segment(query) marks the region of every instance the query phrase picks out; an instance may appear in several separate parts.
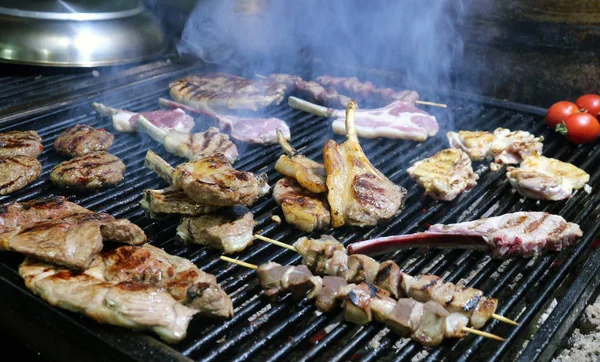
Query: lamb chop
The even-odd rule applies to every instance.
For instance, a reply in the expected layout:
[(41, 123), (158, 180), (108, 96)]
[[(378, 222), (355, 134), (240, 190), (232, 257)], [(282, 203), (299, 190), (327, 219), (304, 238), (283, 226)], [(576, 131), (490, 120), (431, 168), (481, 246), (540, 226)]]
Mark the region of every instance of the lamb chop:
[(417, 162), (407, 169), (410, 178), (414, 180), (421, 186), (425, 188), (425, 192), (430, 196), (435, 199), (446, 201), (451, 201), (464, 191), (474, 187), (479, 177), (473, 171), (470, 159), (466, 153), (458, 149), (445, 149), (438, 152), (431, 157)]
[(42, 139), (36, 131), (11, 131), (0, 134), (0, 157), (4, 157), (25, 156), (33, 158), (37, 158), (43, 150)]
[(171, 130), (167, 131), (162, 130), (154, 125), (143, 117), (140, 117), (139, 123), (139, 127), (154, 139), (164, 145), (167, 151), (181, 157), (185, 157), (192, 161), (206, 157), (216, 153), (220, 153), (226, 156), (230, 163), (234, 163), (238, 156), (237, 146), (229, 140), (229, 136), (221, 133), (214, 127), (210, 127), (207, 131), (198, 133), (188, 133)]
[(535, 199), (558, 200), (569, 198), (573, 195), (573, 190), (578, 190), (585, 187), (590, 177), (586, 172), (571, 164), (559, 160), (538, 155), (532, 155), (525, 158), (521, 163), (519, 168), (512, 167), (508, 167), (506, 175), (512, 186), (523, 196)]
[(332, 89), (341, 93), (350, 95), (359, 102), (376, 101), (382, 104), (388, 104), (397, 101), (401, 101), (406, 103), (413, 104), (419, 99), (418, 93), (414, 91), (395, 91), (390, 88), (378, 88), (368, 81), (363, 83), (354, 77), (350, 78), (326, 76), (321, 76), (316, 78), (316, 82), (327, 88)]
[[(401, 101), (397, 101), (384, 107), (375, 109), (369, 109), (356, 112), (356, 131), (357, 135), (365, 138), (380, 138), (378, 137), (405, 139), (423, 142), (429, 137), (437, 134), (439, 127), (435, 117), (407, 103)], [(334, 133), (341, 134), (346, 134), (344, 111), (327, 108), (301, 100), (295, 97), (289, 97), (288, 102), (290, 107), (324, 117), (335, 117), (332, 126)]]
[(331, 221), (331, 217), (327, 201), (325, 197), (321, 195), (313, 193), (303, 188), (293, 178), (284, 177), (275, 183), (273, 190), (273, 197), (275, 201), (282, 209), (286, 222), (295, 226), (299, 229), (306, 232), (311, 232), (315, 230), (321, 230), (329, 227)]
[(476, 249), (487, 251), (494, 257), (498, 258), (521, 257), (531, 257), (539, 255), (546, 251), (559, 251), (575, 243), (583, 234), (578, 224), (568, 222), (560, 216), (542, 212), (516, 212), (495, 217), (483, 218), (478, 220), (447, 225), (439, 224), (434, 225), (424, 232), (406, 235), (382, 237), (352, 244), (348, 248), (349, 254), (363, 254), (374, 255), (386, 253), (398, 249), (414, 247), (434, 247)]
[(325, 170), (323, 165), (310, 159), (303, 155), (298, 153), (288, 142), (281, 131), (277, 129), (278, 141), (285, 154), (280, 156), (274, 166), (275, 170), (285, 176), (293, 178), (303, 187), (309, 191), (315, 193), (323, 193), (327, 191)]
[(17, 155), (12, 157), (0, 157), (0, 195), (6, 195), (21, 189), (28, 185), (38, 178), (42, 170), (42, 165), (37, 159), (30, 157)]
[(153, 152), (148, 150), (145, 162), (145, 166), (153, 170), (177, 188), (181, 189), (193, 200), (201, 204), (215, 206), (251, 205), (259, 198), (265, 195), (269, 189), (266, 174), (258, 175), (248, 172), (243, 172), (235, 170), (224, 155), (218, 153), (208, 157), (179, 165), (174, 169), (168, 163)]
[(338, 108), (344, 108), (351, 99), (343, 95), (339, 94), (334, 89), (326, 89), (320, 84), (316, 82), (300, 80), (296, 82), (295, 86), (298, 92), (312, 101), (327, 107)]
[(276, 130), (281, 129), (286, 139), (290, 140), (290, 131), (288, 126), (282, 119), (274, 118), (238, 117), (238, 116), (218, 114), (207, 106), (202, 106), (205, 108), (194, 108), (161, 98), (159, 100), (161, 106), (168, 108), (178, 107), (184, 109), (189, 112), (197, 114), (217, 121), (220, 129), (229, 131), (232, 138), (242, 142), (261, 144), (272, 144), (277, 142)]
[(187, 196), (183, 190), (173, 187), (157, 190), (148, 189), (144, 190), (143, 198), (140, 202), (140, 206), (150, 214), (150, 217), (156, 217), (163, 214), (176, 214), (193, 216), (209, 214), (220, 209), (220, 206), (212, 206), (200, 204), (194, 201)]
[(497, 128), (492, 134), (480, 131), (474, 132), (467, 131), (451, 132), (447, 132), (447, 138), (451, 147), (455, 148), (459, 148), (466, 152), (473, 160), (479, 160), (485, 158), (494, 158), (494, 162), (490, 166), (491, 171), (497, 171), (505, 164), (518, 164), (526, 157), (530, 155), (541, 154), (543, 146), (543, 137), (536, 137), (528, 132), (519, 130), (514, 132), (504, 128)]
[(267, 106), (280, 104), (289, 88), (285, 84), (268, 79), (258, 79), (252, 80), (229, 74), (217, 72), (210, 74), (193, 74), (169, 84), (171, 97), (176, 101), (197, 109), (209, 108), (218, 110), (223, 109), (240, 109), (257, 110)]
[(117, 184), (123, 180), (123, 173), (126, 167), (122, 161), (117, 157), (106, 152), (91, 152), (61, 163), (54, 167), (50, 174), (51, 181), (57, 186), (71, 188), (80, 190), (87, 189), (96, 189)]
[(96, 129), (87, 125), (78, 124), (61, 133), (56, 139), (54, 144), (56, 151), (71, 157), (81, 156), (91, 152), (101, 151), (105, 151), (112, 146), (115, 137), (104, 129)]
[(241, 251), (250, 245), (253, 240), (253, 231), (255, 224), (252, 213), (248, 211), (241, 216), (229, 213), (224, 213), (196, 216), (187, 216), (182, 218), (177, 230), (177, 234), (183, 241), (194, 244), (206, 245), (221, 250), (226, 254), (230, 254)]
[(194, 119), (185, 113), (182, 109), (166, 110), (161, 110), (137, 113), (113, 108), (94, 102), (92, 105), (98, 113), (104, 116), (112, 117), (113, 122), (113, 126), (117, 131), (124, 132), (135, 132), (137, 129), (137, 125), (140, 117), (142, 116), (148, 120), (154, 125), (165, 131), (170, 131), (189, 132), (195, 127)]
[(357, 103), (353, 101), (348, 104), (346, 119), (347, 141), (340, 145), (330, 139), (324, 146), (323, 154), (325, 171), (327, 175), (328, 199), (331, 208), (332, 226), (339, 227), (346, 224), (356, 226), (375, 226), (380, 222), (388, 220), (395, 215), (402, 206), (406, 197), (406, 190), (396, 185), (372, 165), (364, 154), (358, 140), (354, 125)]

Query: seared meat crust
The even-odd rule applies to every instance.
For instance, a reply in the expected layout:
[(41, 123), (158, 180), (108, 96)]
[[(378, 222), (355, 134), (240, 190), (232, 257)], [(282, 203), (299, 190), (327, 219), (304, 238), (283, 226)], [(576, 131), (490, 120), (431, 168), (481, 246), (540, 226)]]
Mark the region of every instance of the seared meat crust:
[(54, 144), (56, 151), (71, 157), (75, 157), (98, 151), (105, 151), (112, 146), (115, 137), (104, 129), (96, 129), (90, 126), (82, 124), (78, 124), (66, 130), (57, 137)]
[(111, 154), (104, 152), (93, 152), (61, 163), (54, 168), (49, 176), (51, 180), (56, 186), (78, 189), (95, 189), (116, 184), (123, 180), (123, 173), (126, 167), (122, 161), (117, 157)]
[(23, 188), (38, 178), (42, 170), (42, 165), (37, 159), (26, 156), (21, 156), (17, 155), (12, 157), (4, 157), (0, 158), (0, 195), (5, 195), (14, 192)]
[(40, 155), (43, 150), (42, 139), (36, 131), (12, 131), (0, 134), (0, 157), (26, 156), (36, 158)]

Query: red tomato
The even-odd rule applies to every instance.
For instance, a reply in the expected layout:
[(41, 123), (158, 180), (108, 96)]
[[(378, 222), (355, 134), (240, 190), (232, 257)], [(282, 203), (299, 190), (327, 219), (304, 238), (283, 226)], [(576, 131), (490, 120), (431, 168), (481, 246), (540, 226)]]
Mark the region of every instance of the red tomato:
[(594, 94), (587, 94), (578, 98), (575, 102), (581, 112), (586, 112), (591, 114), (597, 118), (600, 113), (600, 95)]
[(579, 112), (579, 107), (574, 103), (566, 101), (559, 101), (551, 106), (548, 110), (546, 116), (546, 124), (551, 128), (555, 129), (557, 125), (563, 122), (571, 114)]
[(595, 117), (588, 113), (576, 113), (567, 117), (564, 122), (557, 126), (556, 131), (564, 135), (568, 141), (576, 144), (589, 143), (593, 142), (600, 134), (600, 123)]

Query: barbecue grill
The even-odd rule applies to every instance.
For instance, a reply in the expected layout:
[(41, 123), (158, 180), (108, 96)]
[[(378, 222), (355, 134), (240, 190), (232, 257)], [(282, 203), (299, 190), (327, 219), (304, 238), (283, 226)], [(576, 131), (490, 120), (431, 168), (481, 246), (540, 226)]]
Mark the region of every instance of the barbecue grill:
[[(42, 176), (30, 186), (0, 199), (3, 203), (61, 194), (91, 210), (129, 219), (144, 228), (150, 243), (190, 260), (207, 272), (213, 273), (234, 302), (235, 316), (229, 321), (212, 321), (196, 317), (190, 325), (186, 339), (170, 346), (151, 335), (100, 324), (79, 315), (49, 306), (25, 287), (16, 270), (23, 257), (12, 253), (0, 253), (0, 323), (51, 359), (163, 361), (169, 360), (236, 361), (357, 361), (388, 360), (461, 361), (517, 359), (521, 361), (548, 360), (568, 333), (599, 285), (600, 253), (592, 245), (600, 230), (600, 192), (578, 192), (572, 199), (556, 202), (525, 200), (511, 188), (502, 171), (492, 173), (484, 162), (473, 163), (480, 176), (479, 185), (450, 202), (438, 202), (423, 195), (423, 190), (407, 178), (406, 168), (415, 161), (430, 156), (447, 145), (444, 134), (421, 143), (398, 140), (361, 140), (365, 152), (374, 165), (396, 183), (409, 189), (405, 208), (389, 223), (372, 229), (344, 228), (327, 231), (346, 244), (382, 235), (409, 233), (424, 230), (428, 224), (458, 222), (522, 210), (548, 211), (580, 224), (585, 234), (574, 247), (534, 259), (493, 260), (479, 251), (411, 249), (376, 258), (380, 260), (393, 259), (410, 274), (430, 272), (456, 283), (461, 280), (500, 300), (498, 313), (520, 322), (519, 327), (490, 322), (483, 330), (508, 338), (504, 344), (473, 335), (461, 340), (446, 340), (439, 347), (427, 349), (413, 341), (399, 338), (377, 322), (361, 327), (343, 321), (341, 311), (319, 314), (311, 302), (291, 300), (289, 295), (272, 304), (264, 297), (254, 271), (220, 261), (218, 250), (183, 244), (175, 239), (176, 217), (154, 220), (146, 218), (139, 204), (143, 189), (165, 187), (165, 182), (142, 165), (146, 151), (150, 148), (172, 164), (182, 161), (145, 135), (115, 132), (110, 121), (97, 115), (90, 104), (94, 101), (133, 111), (158, 109), (158, 97), (168, 97), (168, 83), (192, 72), (215, 70), (210, 66), (180, 58), (166, 59), (120, 69), (103, 69), (97, 77), (89, 70), (44, 71), (40, 76), (30, 76), (18, 66), (2, 66), (0, 73), (0, 131), (36, 129), (42, 137), (45, 148), (39, 159), (44, 166)], [(578, 165), (590, 173), (590, 184), (597, 187), (600, 174), (600, 144), (573, 146), (548, 130), (542, 121), (545, 109), (464, 93), (419, 91), (425, 99), (449, 104), (449, 109), (429, 109), (443, 125), (453, 121), (455, 129), (493, 130), (497, 127), (526, 130), (545, 137), (544, 154)], [(127, 166), (124, 181), (116, 187), (93, 193), (70, 193), (52, 186), (48, 172), (63, 159), (53, 151), (53, 142), (59, 133), (78, 122), (105, 128), (115, 135), (115, 143), (110, 152), (121, 158)], [(291, 127), (293, 147), (316, 160), (322, 160), (321, 151), (326, 139), (344, 140), (331, 132), (328, 120), (289, 108), (286, 102), (266, 110), (266, 115), (284, 119)], [(258, 224), (255, 231), (280, 241), (293, 242), (304, 234), (289, 225), (273, 223), (270, 216), (282, 214), (270, 196), (260, 199), (251, 209)], [(239, 170), (268, 173), (271, 185), (281, 176), (272, 167), (281, 153), (280, 147), (239, 145), (241, 158), (234, 164)], [(258, 241), (235, 257), (254, 264), (275, 261), (282, 264), (298, 264), (301, 257), (286, 249)], [(364, 76), (375, 81), (377, 75), (365, 70)]]

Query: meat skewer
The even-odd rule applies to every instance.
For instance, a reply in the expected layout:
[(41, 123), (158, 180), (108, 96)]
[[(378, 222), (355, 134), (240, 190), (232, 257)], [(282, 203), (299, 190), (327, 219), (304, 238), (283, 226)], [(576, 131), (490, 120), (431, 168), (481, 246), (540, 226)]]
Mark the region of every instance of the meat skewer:
[(366, 255), (354, 254), (349, 257), (342, 243), (330, 236), (324, 235), (319, 239), (300, 238), (293, 246), (259, 235), (255, 235), (256, 239), (262, 240), (298, 253), (303, 256), (303, 263), (313, 272), (319, 275), (332, 275), (345, 278), (347, 282), (368, 282), (388, 292), (392, 297), (396, 299), (405, 295), (422, 302), (433, 300), (444, 306), (451, 312), (457, 312), (469, 317), (471, 325), (476, 328), (481, 328), (491, 318), (515, 325), (519, 323), (494, 313), (497, 307), (497, 299), (484, 296), (482, 291), (472, 288), (465, 288), (449, 282), (445, 282), (439, 277), (429, 274), (414, 278), (401, 270), (396, 263), (390, 260), (379, 263)]
[(464, 316), (458, 313), (449, 313), (438, 303), (431, 301), (423, 303), (407, 298), (402, 298), (397, 301), (389, 297), (387, 293), (368, 283), (348, 284), (339, 277), (323, 277), (313, 276), (306, 266), (284, 266), (271, 262), (259, 266), (222, 256), (222, 260), (256, 270), (262, 287), (266, 289), (265, 294), (271, 297), (275, 297), (282, 292), (290, 292), (294, 298), (316, 299), (315, 304), (320, 311), (329, 312), (340, 301), (344, 309), (344, 319), (349, 322), (361, 325), (369, 323), (374, 319), (383, 323), (399, 336), (408, 337), (426, 346), (435, 346), (440, 344), (444, 338), (463, 338), (470, 333), (505, 342), (505, 339), (490, 333), (480, 331), (466, 326), (467, 321)]
[(582, 236), (582, 231), (578, 225), (567, 221), (559, 215), (555, 215), (544, 212), (516, 212), (494, 217), (448, 225), (440, 224), (432, 225), (427, 231), (413, 234), (383, 237), (354, 243), (348, 247), (348, 252), (352, 254), (359, 253), (371, 255), (376, 255), (411, 247), (430, 247), (476, 249), (491, 253), (493, 257), (532, 257), (547, 251), (559, 251), (575, 243), (578, 238)]

